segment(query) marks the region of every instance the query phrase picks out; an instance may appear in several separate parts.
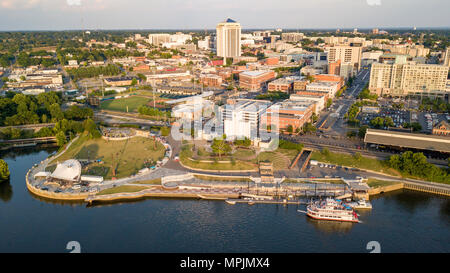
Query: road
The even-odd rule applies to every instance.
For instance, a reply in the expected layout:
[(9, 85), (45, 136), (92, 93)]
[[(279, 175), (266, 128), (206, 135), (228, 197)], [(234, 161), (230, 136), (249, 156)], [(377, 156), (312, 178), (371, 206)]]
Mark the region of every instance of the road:
[(350, 107), (354, 102), (359, 94), (364, 88), (370, 79), (370, 67), (366, 69), (363, 68), (359, 71), (354, 80), (351, 87), (348, 88), (340, 98), (335, 98), (333, 103), (329, 110), (322, 113), (317, 127), (325, 131), (329, 134), (337, 135), (341, 135), (345, 136), (347, 132), (347, 126), (343, 117)]

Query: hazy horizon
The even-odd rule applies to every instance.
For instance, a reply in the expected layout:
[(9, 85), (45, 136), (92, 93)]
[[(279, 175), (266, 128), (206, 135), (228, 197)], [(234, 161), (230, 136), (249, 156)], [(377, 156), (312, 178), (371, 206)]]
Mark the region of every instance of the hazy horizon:
[(404, 28), (450, 28), (450, 21), (448, 14), (450, 7), (450, 1), (444, 0), (314, 0), (307, 1), (297, 0), (282, 0), (275, 2), (271, 0), (167, 0), (163, 1), (141, 0), (130, 0), (126, 2), (115, 0), (0, 0), (0, 31), (45, 31), (96, 30), (191, 30), (214, 29), (217, 23), (229, 17), (234, 19), (240, 23), (243, 29), (351, 29), (355, 28), (364, 29), (377, 28), (381, 29)]

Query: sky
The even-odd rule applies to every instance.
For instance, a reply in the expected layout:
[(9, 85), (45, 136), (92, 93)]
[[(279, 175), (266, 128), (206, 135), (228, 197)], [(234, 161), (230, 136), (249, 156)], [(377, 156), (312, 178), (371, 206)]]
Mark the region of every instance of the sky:
[(60, 30), (85, 29), (214, 29), (217, 23), (227, 18), (231, 18), (239, 22), (243, 29), (273, 29), (277, 28), (292, 29), (325, 28), (361, 28), (428, 27), (450, 27), (450, 0), (444, 0), (0, 0), (0, 31), (17, 30)]

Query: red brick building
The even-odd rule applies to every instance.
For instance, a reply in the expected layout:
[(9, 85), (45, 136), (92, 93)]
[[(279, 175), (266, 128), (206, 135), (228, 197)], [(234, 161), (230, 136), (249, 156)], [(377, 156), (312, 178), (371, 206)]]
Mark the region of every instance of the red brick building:
[(239, 84), (241, 88), (249, 90), (254, 91), (260, 90), (267, 82), (274, 79), (275, 77), (275, 72), (273, 71), (266, 71), (262, 70), (260, 71), (249, 71), (241, 72), (239, 75)]

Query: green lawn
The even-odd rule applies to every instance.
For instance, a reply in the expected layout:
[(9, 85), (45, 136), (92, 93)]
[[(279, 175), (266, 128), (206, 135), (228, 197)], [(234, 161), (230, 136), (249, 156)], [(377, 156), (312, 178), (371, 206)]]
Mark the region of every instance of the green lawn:
[(215, 162), (200, 162), (186, 157), (180, 156), (180, 159), (183, 164), (189, 167), (197, 169), (210, 170), (255, 170), (257, 169), (257, 165), (253, 163), (242, 161), (236, 160), (234, 163), (230, 162), (223, 163)]
[(135, 137), (128, 140), (120, 141), (107, 141), (101, 138), (97, 139), (89, 139), (84, 133), (77, 141), (73, 143), (69, 149), (65, 153), (49, 164), (48, 169), (52, 168), (58, 162), (62, 162), (69, 159), (82, 159), (95, 160), (100, 159), (102, 163), (93, 163), (84, 168), (81, 174), (86, 174), (103, 176), (106, 179), (112, 179), (112, 174), (113, 162), (116, 167), (116, 178), (120, 178), (127, 177), (138, 172), (138, 171), (146, 166), (146, 163), (155, 162), (164, 158), (165, 148), (160, 142), (156, 142), (156, 150), (154, 149), (155, 143), (153, 139), (141, 137)]
[(137, 186), (123, 185), (125, 186), (120, 186), (107, 189), (101, 191), (96, 194), (99, 195), (103, 195), (121, 193), (127, 193), (138, 192), (146, 189), (149, 187), (141, 186)]
[(221, 177), (202, 175), (194, 175), (194, 177), (202, 180), (211, 181), (219, 181), (230, 182), (228, 181), (237, 182), (249, 182), (253, 181), (249, 178), (237, 177), (236, 178), (232, 177)]
[(273, 163), (273, 167), (278, 170), (283, 169), (288, 169), (293, 160), (298, 153), (298, 150), (278, 149), (277, 150), (268, 152), (262, 152), (258, 155), (257, 159), (260, 161), (269, 161)]
[(127, 110), (127, 105), (128, 107), (128, 112), (137, 112), (137, 110), (140, 106), (145, 105), (151, 100), (149, 98), (134, 96), (130, 97), (105, 101), (101, 103), (101, 108), (106, 110), (117, 111), (126, 112)]
[(161, 178), (157, 178), (157, 179), (150, 180), (140, 181), (134, 182), (131, 184), (135, 184), (152, 185), (160, 185), (161, 183)]
[(360, 160), (351, 155), (338, 153), (329, 152), (327, 156), (322, 153), (317, 151), (314, 151), (311, 156), (311, 160), (316, 160), (322, 162), (335, 164), (345, 166), (353, 167), (370, 170), (383, 173), (390, 175), (399, 176), (400, 174), (399, 172), (385, 165), (382, 161), (375, 159), (370, 158), (361, 156)]
[(375, 188), (385, 186), (392, 185), (400, 183), (401, 182), (387, 181), (379, 180), (371, 178), (369, 178), (367, 183), (370, 187)]

